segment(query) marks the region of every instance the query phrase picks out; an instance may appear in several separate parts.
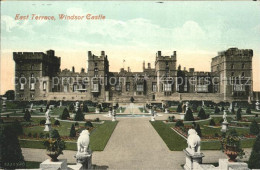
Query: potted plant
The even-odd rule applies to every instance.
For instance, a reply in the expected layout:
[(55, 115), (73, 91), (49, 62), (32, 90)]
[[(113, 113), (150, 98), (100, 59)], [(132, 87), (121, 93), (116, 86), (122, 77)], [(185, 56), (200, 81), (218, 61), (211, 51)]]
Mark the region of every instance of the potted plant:
[(229, 162), (236, 162), (236, 159), (238, 155), (241, 159), (245, 155), (244, 150), (241, 148), (240, 141), (241, 140), (238, 135), (236, 131), (234, 130), (228, 134), (224, 134), (222, 140), (221, 139), (222, 150), (229, 158)]
[(63, 152), (62, 152), (65, 148), (65, 142), (62, 140), (61, 139), (59, 134), (57, 130), (55, 129), (53, 130), (51, 130), (50, 133), (49, 138), (44, 141), (44, 145), (46, 148), (47, 155), (51, 158), (51, 161), (56, 162), (58, 161), (57, 157), (61, 154), (63, 154)]

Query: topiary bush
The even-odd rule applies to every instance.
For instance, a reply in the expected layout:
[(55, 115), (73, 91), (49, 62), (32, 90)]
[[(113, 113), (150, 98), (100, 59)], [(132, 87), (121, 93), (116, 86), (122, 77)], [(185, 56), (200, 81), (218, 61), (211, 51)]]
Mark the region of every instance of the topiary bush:
[(214, 113), (216, 114), (220, 113), (220, 110), (218, 106), (216, 106), (215, 109)]
[(178, 104), (177, 110), (175, 110), (179, 113), (183, 112), (182, 111), (182, 107), (181, 104)]
[(88, 120), (85, 124), (86, 129), (90, 129), (93, 128), (93, 124), (89, 121)]
[(25, 111), (24, 117), (25, 121), (29, 122), (31, 118), (31, 115), (28, 109)]
[(248, 167), (251, 169), (260, 169), (260, 160), (259, 162), (260, 158), (260, 134), (258, 134), (258, 135), (252, 149), (250, 157), (248, 163)]
[(206, 119), (207, 118), (207, 114), (206, 116), (204, 109), (202, 108), (201, 108), (198, 114), (198, 117), (201, 119)]
[(70, 116), (68, 109), (65, 107), (62, 114), (60, 118), (63, 120), (66, 120), (71, 117)]
[(214, 120), (215, 119), (211, 119), (209, 123), (210, 126), (216, 126), (216, 124)]
[(55, 126), (59, 126), (60, 125), (60, 121), (59, 120), (55, 120), (54, 124)]
[(187, 113), (185, 115), (184, 120), (187, 121), (194, 121), (193, 113), (192, 112), (190, 108), (188, 108)]
[(78, 128), (79, 124), (78, 121), (77, 123), (76, 121), (75, 126), (77, 126)]
[(84, 115), (81, 110), (82, 109), (78, 109), (78, 111), (77, 111), (75, 116), (74, 119), (76, 121), (81, 121), (85, 120)]
[(202, 137), (201, 128), (200, 130), (200, 126), (201, 125), (197, 124), (195, 129), (198, 135), (198, 136)]
[(70, 131), (70, 135), (68, 136), (72, 137), (76, 137), (76, 132), (74, 124), (72, 124), (71, 127)]
[(257, 135), (259, 134), (259, 128), (258, 123), (254, 120), (253, 120), (250, 125), (250, 134)]
[(57, 130), (56, 129), (52, 129), (50, 132), (49, 137), (55, 139), (61, 138), (60, 137), (60, 136)]
[(251, 114), (251, 108), (249, 107), (247, 107), (246, 113), (249, 114)]
[(236, 115), (236, 120), (238, 121), (242, 120), (241, 111), (241, 109), (238, 109)]
[(169, 122), (174, 122), (175, 116), (169, 116), (168, 119)]

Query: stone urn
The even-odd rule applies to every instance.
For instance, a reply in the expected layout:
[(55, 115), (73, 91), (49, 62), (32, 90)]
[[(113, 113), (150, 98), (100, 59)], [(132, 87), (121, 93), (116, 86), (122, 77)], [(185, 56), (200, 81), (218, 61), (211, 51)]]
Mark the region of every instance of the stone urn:
[(229, 160), (227, 161), (232, 162), (236, 162), (236, 157), (237, 159), (238, 153), (237, 148), (234, 146), (230, 146), (226, 145), (225, 147), (225, 151), (224, 152), (229, 158)]
[(60, 154), (56, 152), (46, 151), (46, 154), (50, 157), (52, 162), (56, 162), (60, 160), (57, 159)]

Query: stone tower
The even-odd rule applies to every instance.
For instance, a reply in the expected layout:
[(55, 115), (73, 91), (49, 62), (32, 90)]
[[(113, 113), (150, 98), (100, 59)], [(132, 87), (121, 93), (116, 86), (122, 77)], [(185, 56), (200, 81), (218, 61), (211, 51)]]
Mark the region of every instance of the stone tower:
[(15, 96), (16, 100), (33, 100), (38, 97), (44, 97), (44, 94), (55, 90), (55, 86), (52, 86), (52, 80), (51, 82), (52, 77), (57, 76), (60, 69), (60, 58), (55, 56), (55, 51), (50, 50), (45, 53), (41, 52), (13, 52), (13, 58), (15, 62), (15, 76), (16, 80), (15, 85), (15, 92), (16, 92)]
[(227, 101), (238, 100), (245, 99), (252, 95), (252, 64), (253, 50), (249, 49), (230, 48), (230, 49), (218, 53), (218, 56), (212, 58), (211, 67), (211, 71), (220, 75), (220, 82), (219, 89), (220, 93), (224, 94), (224, 100)]
[(107, 55), (105, 55), (105, 51), (101, 51), (101, 55), (99, 56), (94, 55), (91, 51), (88, 51), (88, 74), (90, 81), (88, 89), (91, 93), (91, 96), (95, 98), (94, 99), (100, 96), (104, 97), (109, 94), (106, 93), (106, 91), (108, 91), (109, 86), (108, 82), (106, 85), (106, 80), (108, 80), (109, 72), (109, 62), (107, 58)]
[[(173, 52), (173, 55), (169, 56), (162, 56), (161, 51), (158, 51), (156, 55), (155, 65), (155, 69), (157, 78), (157, 84), (158, 92), (164, 92), (164, 95), (171, 95), (176, 89), (174, 85), (175, 79), (177, 74), (176, 71), (176, 51)], [(171, 80), (172, 78), (172, 82), (168, 81), (168, 83), (165, 81), (164, 80), (168, 78), (166, 77), (170, 77)]]

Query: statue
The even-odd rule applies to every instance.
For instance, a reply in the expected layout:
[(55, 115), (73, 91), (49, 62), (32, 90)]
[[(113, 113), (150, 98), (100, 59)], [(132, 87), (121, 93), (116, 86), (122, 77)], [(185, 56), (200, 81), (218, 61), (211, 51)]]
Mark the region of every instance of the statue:
[(203, 100), (202, 103), (202, 108), (204, 108), (205, 104)]
[(256, 104), (256, 110), (260, 110), (259, 106), (260, 104), (258, 100), (257, 99), (255, 106)]
[(82, 165), (82, 169), (92, 169), (92, 153), (89, 147), (90, 138), (89, 135), (89, 131), (87, 130), (83, 130), (80, 134), (80, 135), (77, 141), (77, 150), (76, 159), (77, 163), (83, 164)]
[(186, 111), (186, 105), (184, 103), (182, 106), (182, 112), (185, 113)]
[(188, 144), (188, 148), (186, 150), (193, 154), (200, 154), (200, 146), (201, 140), (199, 136), (198, 136), (196, 131), (193, 129), (189, 129), (188, 133), (187, 144)]
[(227, 122), (227, 114), (225, 109), (223, 115), (223, 119), (224, 121), (222, 122)]
[(88, 154), (86, 155), (90, 154), (89, 145), (89, 131), (87, 130), (83, 130), (80, 134), (80, 135), (77, 141), (77, 155), (80, 154)]
[(78, 100), (75, 104), (75, 111), (77, 112), (79, 108), (79, 104)]
[(45, 114), (46, 120), (45, 127), (44, 131), (50, 131), (51, 129), (50, 114), (49, 116), (50, 109), (47, 109), (47, 110)]
[(186, 108), (185, 113), (186, 113), (189, 107), (189, 102), (187, 100), (186, 104)]
[(230, 103), (229, 112), (232, 112), (232, 107), (233, 109), (232, 103), (233, 102)]

